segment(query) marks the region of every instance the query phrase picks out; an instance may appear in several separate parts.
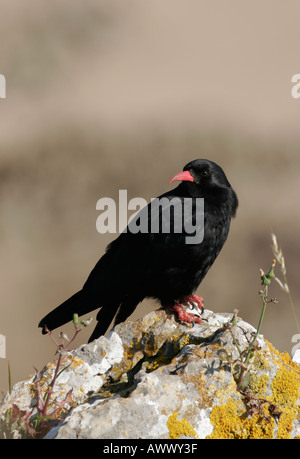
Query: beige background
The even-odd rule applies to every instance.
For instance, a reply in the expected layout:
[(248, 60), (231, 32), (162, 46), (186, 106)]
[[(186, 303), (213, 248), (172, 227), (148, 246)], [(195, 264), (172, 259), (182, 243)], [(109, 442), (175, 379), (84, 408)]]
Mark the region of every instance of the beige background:
[[(290, 286), (299, 318), (299, 231), (300, 101), (291, 97), (292, 75), (300, 72), (300, 56), (299, 1), (187, 0), (87, 0), (83, 2), (65, 1), (2, 0), (0, 10), (0, 71), (7, 79), (7, 99), (0, 99), (0, 270), (1, 276), (0, 333), (7, 336), (7, 353), (14, 382), (25, 378), (52, 358), (55, 349), (49, 338), (41, 335), (36, 325), (43, 315), (78, 290), (114, 235), (99, 235), (96, 230), (96, 201), (102, 197), (118, 198), (118, 189), (127, 189), (129, 199), (138, 196), (148, 199), (170, 189), (169, 179), (191, 160), (200, 157), (216, 161), (224, 168), (239, 197), (240, 206), (227, 243), (199, 290), (210, 310), (231, 312), (236, 307), (244, 319), (257, 326), (261, 307), (258, 291), (260, 287), (259, 268), (268, 269), (271, 263), (270, 232), (275, 231), (285, 254)], [(279, 298), (279, 303), (268, 308), (263, 325), (263, 333), (278, 349), (292, 351), (291, 337), (297, 332), (287, 296), (275, 286), (270, 294)], [(7, 390), (7, 359), (0, 359), (0, 391)], [(157, 306), (149, 301), (141, 304), (133, 317), (138, 317)], [(84, 343), (93, 327), (79, 335), (77, 344)], [(62, 329), (70, 335), (72, 329), (69, 324)]]

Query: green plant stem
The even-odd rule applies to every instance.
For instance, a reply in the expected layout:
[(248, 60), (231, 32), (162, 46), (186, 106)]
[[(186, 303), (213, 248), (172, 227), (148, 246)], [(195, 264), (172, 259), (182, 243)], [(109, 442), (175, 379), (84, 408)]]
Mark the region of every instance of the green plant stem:
[(77, 336), (78, 334), (81, 330), (80, 328), (77, 328), (75, 332), (73, 337), (64, 349), (67, 350), (68, 350), (69, 346), (70, 346)]
[(57, 377), (61, 362), (62, 357), (62, 353), (60, 351), (55, 371), (55, 373), (52, 380), (50, 388), (48, 391), (44, 406), (43, 405), (43, 409), (41, 412), (40, 416), (45, 416), (47, 415), (47, 411), (50, 400), (51, 395), (53, 392), (54, 385), (56, 381)]
[(244, 363), (247, 364), (249, 361), (253, 346), (260, 332), (263, 320), (267, 305), (267, 299), (268, 287), (266, 286), (264, 291), (261, 295), (262, 301), (263, 301), (263, 305), (260, 317), (259, 322), (256, 333), (251, 343), (250, 344), (246, 359)]
[(257, 330), (254, 337), (249, 345), (246, 357), (244, 361), (244, 363), (246, 367), (241, 369), (241, 373), (238, 382), (237, 386), (237, 390), (239, 390), (243, 382), (245, 373), (246, 372), (248, 371), (247, 366), (249, 362), (252, 352), (254, 344), (260, 332), (263, 320), (267, 305), (268, 301), (267, 302), (268, 286), (267, 287), (266, 285), (264, 290), (261, 294), (263, 305), (258, 325)]

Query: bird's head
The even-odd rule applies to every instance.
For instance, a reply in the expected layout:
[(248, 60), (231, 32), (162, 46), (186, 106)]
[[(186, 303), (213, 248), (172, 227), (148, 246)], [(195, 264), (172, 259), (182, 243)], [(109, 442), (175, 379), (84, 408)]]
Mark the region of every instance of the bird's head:
[(212, 198), (218, 196), (219, 200), (222, 194), (225, 198), (229, 193), (232, 197), (232, 216), (234, 216), (238, 205), (238, 201), (235, 193), (232, 189), (230, 184), (222, 168), (214, 162), (204, 159), (197, 159), (190, 162), (183, 168), (183, 171), (177, 174), (171, 179), (169, 183), (176, 181), (186, 182), (184, 186), (188, 192), (189, 195), (196, 197)]

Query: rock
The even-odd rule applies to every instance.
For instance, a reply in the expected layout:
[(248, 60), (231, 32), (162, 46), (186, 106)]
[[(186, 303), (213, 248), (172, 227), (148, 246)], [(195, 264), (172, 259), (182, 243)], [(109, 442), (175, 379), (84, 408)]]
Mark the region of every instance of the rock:
[[(171, 314), (159, 309), (134, 322), (127, 322), (117, 325), (107, 338), (103, 336), (91, 343), (64, 354), (61, 368), (66, 368), (58, 376), (54, 386), (48, 413), (60, 406), (62, 411), (55, 414), (58, 419), (55, 426), (50, 422), (39, 435), (48, 438), (156, 439), (247, 438), (294, 438), (300, 435), (299, 383), (300, 367), (287, 354), (279, 352), (259, 334), (248, 363), (245, 367), (245, 353), (254, 337), (255, 328), (231, 314), (216, 314), (208, 310), (204, 311), (202, 324), (191, 326), (177, 323)], [(52, 380), (56, 366), (55, 362), (49, 364), (36, 376), (27, 381), (15, 385), (11, 394), (6, 395), (0, 406), (1, 428), (8, 431), (7, 416), (15, 406), (20, 412), (20, 416), (34, 418), (37, 412), (38, 388), (41, 395), (45, 394)], [(20, 423), (10, 424), (11, 436), (20, 437)], [(31, 423), (28, 435), (34, 436)], [(24, 437), (24, 421), (22, 427)]]

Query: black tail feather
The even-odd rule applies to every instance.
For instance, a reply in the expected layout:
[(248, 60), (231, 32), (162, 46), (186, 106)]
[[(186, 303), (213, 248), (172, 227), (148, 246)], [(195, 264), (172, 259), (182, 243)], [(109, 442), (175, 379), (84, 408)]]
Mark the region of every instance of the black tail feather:
[(108, 308), (103, 308), (98, 312), (97, 317), (97, 321), (98, 321), (94, 330), (88, 341), (89, 342), (93, 341), (94, 340), (104, 334), (110, 325), (119, 307), (118, 303), (114, 305), (112, 305)]
[(42, 333), (45, 334), (47, 333), (47, 329), (52, 330), (72, 320), (75, 313), (76, 313), (80, 316), (91, 311), (95, 309), (95, 304), (91, 301), (90, 306), (86, 296), (81, 289), (80, 291), (76, 293), (48, 314), (39, 322), (38, 326), (42, 328)]
[(104, 295), (100, 304), (96, 303), (92, 296), (87, 294), (86, 290), (82, 289), (53, 310), (49, 313), (39, 322), (38, 326), (42, 328), (42, 333), (44, 334), (59, 327), (72, 320), (75, 313), (80, 316), (90, 312), (97, 308), (101, 308), (96, 317), (97, 323), (93, 332), (89, 339), (88, 343), (105, 334), (115, 316), (114, 326), (126, 320), (128, 316), (132, 313), (141, 299), (137, 297), (126, 298), (124, 302), (120, 296), (115, 294), (113, 298)]
[(141, 299), (135, 298), (130, 298), (121, 303), (117, 302), (105, 308), (105, 307), (100, 310), (97, 315), (97, 320), (98, 322), (88, 342), (90, 342), (104, 334), (107, 330), (111, 323), (114, 317), (115, 317), (113, 326), (125, 321), (131, 314), (135, 309), (140, 300)]

